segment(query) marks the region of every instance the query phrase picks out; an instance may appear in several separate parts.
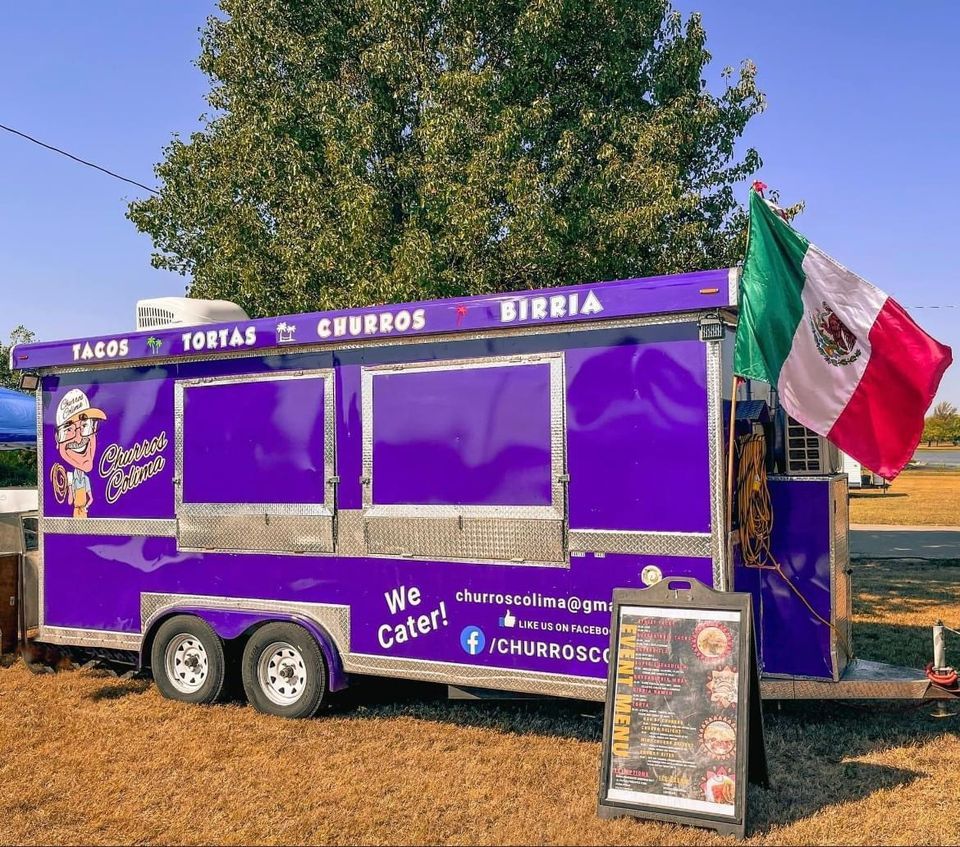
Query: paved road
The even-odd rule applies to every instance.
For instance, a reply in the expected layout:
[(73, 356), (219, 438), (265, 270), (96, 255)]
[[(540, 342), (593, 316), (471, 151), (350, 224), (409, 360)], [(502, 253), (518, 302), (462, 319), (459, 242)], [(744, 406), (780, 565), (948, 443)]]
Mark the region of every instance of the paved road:
[(853, 524), (850, 529), (850, 547), (851, 557), (870, 558), (886, 558), (960, 559), (960, 527), (889, 526)]

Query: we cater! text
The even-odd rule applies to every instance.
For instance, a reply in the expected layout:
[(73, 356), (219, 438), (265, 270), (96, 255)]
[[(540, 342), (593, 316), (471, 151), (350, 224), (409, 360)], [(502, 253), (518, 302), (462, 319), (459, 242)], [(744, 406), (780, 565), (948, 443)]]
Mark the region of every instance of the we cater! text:
[[(441, 600), (438, 606), (427, 612), (420, 614), (408, 614), (405, 619), (381, 625), (378, 629), (378, 641), (381, 647), (388, 649), (436, 631), (442, 626), (448, 625), (445, 603)], [(391, 615), (403, 614), (409, 607), (420, 607), (422, 600), (421, 593), (418, 587), (401, 586), (385, 593), (384, 597)]]

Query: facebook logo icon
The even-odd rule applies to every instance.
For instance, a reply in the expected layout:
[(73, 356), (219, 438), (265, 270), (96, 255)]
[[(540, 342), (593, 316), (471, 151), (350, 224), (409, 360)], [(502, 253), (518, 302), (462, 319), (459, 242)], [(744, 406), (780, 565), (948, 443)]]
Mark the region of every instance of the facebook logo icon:
[(483, 631), (478, 627), (470, 625), (464, 628), (461, 633), (460, 642), (463, 650), (471, 656), (481, 653), (485, 645), (485, 637)]

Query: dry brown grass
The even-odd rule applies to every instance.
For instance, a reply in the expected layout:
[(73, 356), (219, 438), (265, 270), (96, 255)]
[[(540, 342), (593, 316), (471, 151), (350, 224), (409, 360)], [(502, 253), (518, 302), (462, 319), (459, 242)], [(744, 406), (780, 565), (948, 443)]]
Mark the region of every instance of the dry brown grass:
[[(706, 831), (622, 819), (606, 823), (595, 816), (601, 710), (594, 704), (548, 702), (533, 704), (452, 703), (431, 698), (432, 689), (411, 689), (384, 682), (378, 702), (365, 695), (311, 722), (290, 722), (263, 716), (238, 703), (205, 708), (165, 701), (147, 681), (120, 681), (93, 670), (34, 677), (20, 664), (0, 672), (0, 843), (444, 843), (733, 844)], [(930, 706), (768, 705), (765, 725), (773, 788), (749, 790), (751, 844), (947, 844), (960, 842), (960, 798), (955, 777), (960, 770), (960, 717), (938, 722), (929, 717)], [(960, 620), (960, 566), (885, 561), (857, 563), (856, 645), (861, 656), (919, 666), (928, 659), (932, 619)], [(953, 641), (953, 658), (960, 659), (960, 643)]]
[(866, 489), (851, 492), (850, 523), (877, 524), (939, 525), (960, 526), (960, 470), (907, 470), (895, 479), (887, 491)]

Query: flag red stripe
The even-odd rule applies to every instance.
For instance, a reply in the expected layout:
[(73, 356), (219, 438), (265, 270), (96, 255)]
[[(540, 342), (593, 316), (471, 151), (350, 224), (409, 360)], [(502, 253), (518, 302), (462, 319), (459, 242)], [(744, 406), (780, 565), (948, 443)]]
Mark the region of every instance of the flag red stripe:
[(828, 439), (869, 469), (888, 479), (895, 477), (911, 459), (922, 435), (925, 414), (936, 393), (943, 374), (952, 361), (952, 351), (926, 334), (893, 299), (888, 297), (869, 333), (871, 352), (869, 362), (853, 394), (828, 434)]

